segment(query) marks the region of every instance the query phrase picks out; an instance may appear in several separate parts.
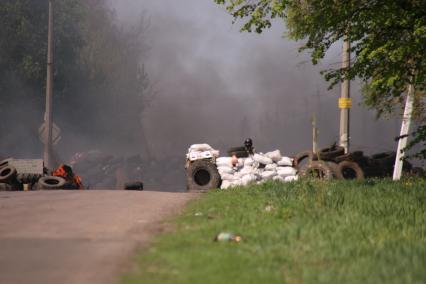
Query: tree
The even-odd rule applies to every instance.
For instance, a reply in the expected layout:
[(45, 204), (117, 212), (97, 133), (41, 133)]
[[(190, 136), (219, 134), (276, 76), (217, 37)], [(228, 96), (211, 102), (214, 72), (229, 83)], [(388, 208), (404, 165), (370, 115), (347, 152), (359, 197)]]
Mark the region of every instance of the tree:
[[(376, 109), (379, 117), (400, 110), (404, 100), (404, 94), (409, 84), (413, 84), (416, 90), (415, 101), (415, 116), (420, 126), (419, 130), (424, 129), (426, 122), (425, 104), (426, 72), (426, 0), (346, 0), (342, 1), (314, 0), (215, 0), (219, 4), (225, 5), (228, 12), (232, 14), (235, 20), (244, 19), (242, 31), (261, 33), (265, 29), (270, 28), (274, 19), (281, 19), (286, 23), (288, 30), (287, 34), (291, 39), (304, 41), (300, 51), (310, 51), (312, 62), (316, 64), (322, 59), (333, 44), (347, 37), (351, 43), (352, 65), (348, 68), (329, 69), (322, 71), (327, 81), (330, 81), (330, 88), (345, 79), (361, 78), (364, 86), (363, 91), (365, 104), (369, 107)], [(416, 141), (426, 141), (425, 131), (415, 131)], [(422, 157), (426, 157), (424, 150)]]
[[(66, 145), (65, 150), (74, 151), (79, 147), (101, 147), (118, 149), (117, 145), (124, 145), (127, 150), (131, 141), (134, 149), (140, 146), (142, 132), (141, 113), (152, 98), (151, 85), (143, 65), (147, 49), (145, 35), (147, 24), (143, 18), (132, 27), (124, 27), (119, 24), (114, 12), (108, 5), (108, 0), (63, 0), (54, 2), (55, 69), (54, 74), (54, 120), (63, 130), (63, 145), (79, 136), (78, 141), (90, 141), (80, 145)], [(40, 147), (37, 130), (43, 119), (46, 76), (48, 1), (22, 0), (3, 0), (0, 5), (0, 52), (0, 107), (2, 115), (0, 122), (0, 131), (3, 135), (0, 141), (0, 150), (10, 155), (39, 156)]]

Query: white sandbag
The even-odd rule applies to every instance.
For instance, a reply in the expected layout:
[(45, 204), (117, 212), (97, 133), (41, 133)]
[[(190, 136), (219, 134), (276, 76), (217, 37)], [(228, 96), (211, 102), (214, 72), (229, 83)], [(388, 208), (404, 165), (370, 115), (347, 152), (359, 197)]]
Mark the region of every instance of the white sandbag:
[(232, 187), (242, 186), (242, 181), (239, 179), (232, 182)]
[(230, 174), (227, 174), (225, 173), (221, 175), (220, 174), (222, 181), (234, 181), (235, 179), (234, 175)]
[(221, 188), (222, 189), (227, 189), (231, 187), (232, 186), (232, 182), (228, 181), (224, 180), (226, 181), (222, 181)]
[(262, 179), (265, 180), (269, 180), (273, 178), (273, 177), (277, 175), (277, 172), (273, 171), (263, 171), (265, 172), (261, 173)]
[(218, 167), (221, 166), (227, 166), (231, 167), (232, 166), (231, 161), (231, 157), (220, 157), (216, 159), (216, 164)]
[(255, 172), (254, 174), (256, 178), (256, 181), (261, 181), (262, 179), (262, 177), (260, 173), (259, 172)]
[(245, 174), (240, 171), (236, 171), (235, 173), (234, 171), (233, 177), (234, 175), (234, 180), (239, 179), (241, 179)]
[(254, 161), (265, 165), (272, 164), (273, 162), (271, 158), (258, 154), (254, 154), (253, 159)]
[(269, 164), (265, 166), (265, 171), (275, 171), (277, 169), (277, 165), (273, 163), (271, 164)]
[(274, 176), (273, 179), (274, 181), (278, 181), (285, 182), (285, 178), (282, 177), (278, 175), (276, 176)]
[(287, 176), (286, 178), (285, 176), (285, 181), (288, 182), (296, 181), (300, 178), (297, 176)]
[(192, 145), (191, 145), (188, 151), (188, 152), (199, 151), (199, 152), (208, 151), (215, 150), (208, 144), (194, 144)]
[(219, 175), (226, 174), (234, 174), (234, 172), (233, 168), (226, 166), (221, 166), (216, 168), (219, 170), (217, 171), (221, 174)]
[(254, 168), (248, 166), (244, 166), (239, 172), (244, 175), (251, 174), (253, 174), (255, 170), (256, 169), (252, 169)]
[(278, 175), (279, 175), (285, 178), (285, 177), (290, 176), (295, 176), (297, 174), (297, 170), (295, 168), (289, 167), (277, 167), (277, 171)]
[(292, 167), (293, 165), (293, 159), (292, 159), (288, 157), (282, 157), (280, 161), (277, 162), (278, 167), (279, 166), (283, 166)]
[(194, 151), (190, 152), (186, 155), (188, 160), (192, 161), (204, 159), (210, 159), (214, 157), (214, 151), (202, 151), (204, 152), (197, 151)]
[(282, 156), (280, 150), (274, 150), (276, 151), (269, 152), (265, 154), (265, 156), (271, 159), (272, 159), (273, 162), (277, 162), (281, 160)]
[(212, 155), (216, 158), (218, 158), (220, 155), (220, 151), (218, 150), (211, 150)]
[(252, 183), (256, 181), (256, 176), (252, 174), (248, 174), (248, 175), (243, 176), (241, 180), (243, 186), (250, 185), (248, 184)]
[(250, 156), (248, 159), (247, 157), (244, 161), (244, 165), (245, 167), (249, 167), (253, 166), (254, 161)]

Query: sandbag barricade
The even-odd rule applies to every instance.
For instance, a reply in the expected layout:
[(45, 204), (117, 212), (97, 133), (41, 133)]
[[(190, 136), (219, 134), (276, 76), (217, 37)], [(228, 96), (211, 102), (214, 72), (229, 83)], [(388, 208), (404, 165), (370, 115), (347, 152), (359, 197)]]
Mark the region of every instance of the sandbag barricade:
[(293, 161), (291, 158), (282, 156), (280, 150), (275, 150), (265, 154), (261, 153), (257, 153), (250, 157), (238, 159), (238, 164), (234, 165), (233, 166), (231, 157), (220, 157), (216, 159), (217, 168), (222, 180), (220, 189), (226, 189), (239, 186), (246, 186), (250, 184), (259, 184), (270, 180), (274, 180), (284, 182), (290, 182), (298, 180), (297, 170), (293, 166)]

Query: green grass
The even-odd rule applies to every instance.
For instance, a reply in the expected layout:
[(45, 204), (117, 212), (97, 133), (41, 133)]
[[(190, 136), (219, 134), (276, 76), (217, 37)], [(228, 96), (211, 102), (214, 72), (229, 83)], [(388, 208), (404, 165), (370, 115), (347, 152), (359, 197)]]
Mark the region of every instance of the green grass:
[[(181, 216), (176, 219), (176, 231), (158, 237), (150, 248), (137, 257), (137, 270), (124, 277), (123, 283), (320, 283), (426, 283), (426, 180), (408, 180), (397, 183), (389, 181), (370, 180), (362, 182), (327, 182), (308, 181), (288, 184), (272, 183), (224, 191), (213, 191), (192, 202)], [(214, 236), (220, 231), (228, 231), (240, 234), (244, 238), (241, 243), (218, 243), (213, 241)], [(272, 211), (264, 210), (269, 205)]]

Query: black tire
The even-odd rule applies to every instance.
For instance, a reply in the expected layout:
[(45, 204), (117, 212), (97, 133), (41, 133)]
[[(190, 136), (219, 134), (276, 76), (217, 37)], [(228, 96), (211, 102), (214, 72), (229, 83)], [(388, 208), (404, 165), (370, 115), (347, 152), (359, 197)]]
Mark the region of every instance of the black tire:
[(330, 147), (321, 149), (319, 152), (319, 156), (321, 160), (327, 160), (329, 161), (334, 159), (337, 157), (345, 154), (345, 150), (343, 147), (334, 145)]
[(358, 164), (354, 162), (348, 161), (344, 161), (338, 164), (338, 170), (343, 178), (346, 179), (352, 179), (363, 180), (365, 177), (364, 172)]
[(333, 173), (329, 166), (328, 166), (326, 162), (318, 161), (314, 161), (309, 163), (306, 167), (303, 167), (300, 171), (300, 176), (303, 178), (315, 178), (325, 180), (329, 180), (333, 179)]
[(244, 146), (239, 146), (241, 147), (235, 147), (229, 148), (227, 152), (229, 156), (232, 156), (234, 154), (239, 158), (246, 158), (250, 155), (249, 154)]
[(219, 188), (221, 184), (221, 179), (218, 171), (216, 165), (208, 161), (204, 160), (199, 160), (192, 162), (189, 166), (187, 170), (187, 183), (189, 191), (207, 191), (213, 189)]
[(305, 161), (307, 158), (309, 163), (310, 162), (314, 159), (314, 154), (312, 151), (306, 150), (308, 151), (303, 151), (296, 154), (293, 160), (294, 167), (299, 170), (302, 168), (302, 161)]
[(392, 167), (393, 163), (394, 164), (396, 157), (396, 153), (394, 152), (382, 152), (384, 153), (379, 153), (374, 155), (371, 157), (375, 162), (381, 166), (386, 167)]
[(124, 189), (127, 190), (133, 190), (142, 191), (144, 190), (144, 186), (142, 182), (129, 182), (124, 184)]
[(326, 164), (328, 165), (332, 172), (334, 178), (338, 179), (342, 179), (344, 178), (338, 168), (338, 164), (334, 162), (330, 161), (327, 161)]
[(0, 183), (10, 183), (16, 180), (17, 172), (15, 168), (11, 166), (7, 166), (0, 169)]
[(50, 176), (46, 176), (41, 178), (38, 180), (38, 189), (44, 189), (48, 190), (55, 189), (60, 189), (64, 188), (66, 184), (66, 180), (60, 177)]
[(1, 161), (0, 162), (0, 169), (9, 165), (9, 161), (12, 159), (5, 159)]
[(363, 152), (361, 151), (357, 151), (350, 153), (335, 157), (334, 160), (337, 164), (338, 163), (345, 161), (352, 161), (356, 162), (364, 158)]

